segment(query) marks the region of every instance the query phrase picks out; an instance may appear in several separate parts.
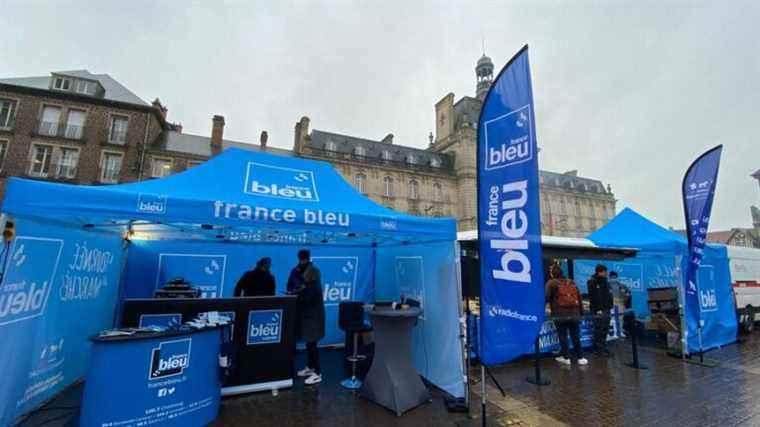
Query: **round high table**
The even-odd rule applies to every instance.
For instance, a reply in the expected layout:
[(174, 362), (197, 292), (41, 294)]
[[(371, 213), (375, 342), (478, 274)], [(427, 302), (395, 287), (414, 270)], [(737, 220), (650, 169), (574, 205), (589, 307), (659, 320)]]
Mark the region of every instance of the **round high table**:
[(373, 361), (359, 394), (365, 398), (393, 411), (397, 416), (430, 400), (430, 394), (422, 381), (413, 364), (411, 347), (412, 329), (416, 320), (421, 315), (422, 310), (414, 307), (400, 310), (377, 307), (369, 312), (374, 330), (375, 352)]

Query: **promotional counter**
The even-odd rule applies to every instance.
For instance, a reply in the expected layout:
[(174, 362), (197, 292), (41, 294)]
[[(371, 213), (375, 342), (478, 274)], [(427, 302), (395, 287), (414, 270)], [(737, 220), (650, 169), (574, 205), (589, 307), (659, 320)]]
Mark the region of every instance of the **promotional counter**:
[(219, 411), (220, 395), (220, 378), (219, 362), (221, 329), (217, 327), (185, 332), (153, 333), (127, 336), (93, 337), (90, 363), (85, 382), (80, 421), (81, 427), (115, 425), (147, 425), (158, 424), (169, 427), (173, 426), (204, 425), (215, 419)]
[(295, 352), (296, 296), (277, 296), (273, 297), (256, 297), (205, 299), (129, 299), (124, 301), (121, 327), (140, 327), (155, 326), (166, 327), (170, 322), (178, 324), (193, 319), (200, 313), (216, 311), (222, 316), (231, 318), (233, 325), (232, 369), (222, 388), (222, 395), (227, 395), (291, 387), (293, 383), (293, 359)]

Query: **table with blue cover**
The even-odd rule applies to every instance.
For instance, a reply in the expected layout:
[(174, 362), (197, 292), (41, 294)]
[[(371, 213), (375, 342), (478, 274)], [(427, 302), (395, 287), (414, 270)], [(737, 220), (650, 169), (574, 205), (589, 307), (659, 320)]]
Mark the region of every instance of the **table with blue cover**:
[(180, 332), (143, 333), (129, 336), (93, 337), (89, 369), (86, 375), (80, 420), (80, 426), (128, 425), (197, 426), (208, 424), (216, 418), (219, 410), (221, 391), (219, 360), (222, 330), (219, 326), (204, 329)]
[(406, 309), (396, 310), (389, 307), (376, 307), (368, 312), (374, 329), (375, 352), (373, 362), (360, 391), (361, 396), (391, 410), (398, 416), (430, 400), (430, 394), (421, 379), (414, 366), (412, 356), (412, 329), (422, 310), (414, 307)]

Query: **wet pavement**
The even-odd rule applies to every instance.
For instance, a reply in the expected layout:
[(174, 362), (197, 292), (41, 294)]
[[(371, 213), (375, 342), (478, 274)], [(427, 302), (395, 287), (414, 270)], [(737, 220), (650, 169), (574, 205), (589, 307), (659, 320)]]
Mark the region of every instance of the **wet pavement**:
[[(551, 358), (542, 359), (543, 374), (551, 380), (550, 386), (538, 387), (524, 381), (533, 371), (531, 359), (490, 369), (508, 394), (503, 398), (491, 381), (487, 381), (489, 425), (508, 426), (652, 426), (656, 425), (711, 426), (760, 425), (760, 335), (759, 331), (738, 344), (709, 352), (708, 357), (720, 363), (712, 368), (686, 363), (666, 355), (664, 351), (649, 347), (640, 349), (640, 360), (650, 369), (637, 371), (625, 365), (630, 359), (630, 349), (626, 341), (613, 345), (613, 358), (589, 357), (590, 364), (584, 367), (560, 365)], [(363, 399), (340, 387), (339, 381), (344, 378), (341, 350), (322, 350), (325, 381), (318, 386), (305, 387), (300, 380), (291, 390), (281, 390), (276, 397), (268, 392), (224, 399), (219, 416), (212, 426), (256, 425), (261, 426), (476, 426), (481, 424), (479, 398), (479, 368), (472, 371), (472, 415), (447, 412), (440, 392), (433, 392), (432, 400), (399, 418), (387, 410)], [(22, 424), (26, 426), (74, 426), (81, 387), (73, 388)]]

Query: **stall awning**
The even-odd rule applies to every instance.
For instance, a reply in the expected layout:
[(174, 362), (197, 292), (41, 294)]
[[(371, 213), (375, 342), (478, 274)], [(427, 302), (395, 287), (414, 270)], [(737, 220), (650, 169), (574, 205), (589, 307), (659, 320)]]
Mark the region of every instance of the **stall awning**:
[(73, 185), (17, 178), (8, 179), (2, 211), (11, 215), (36, 217), (95, 227), (126, 226), (148, 238), (165, 236), (176, 239), (180, 235), (184, 237), (266, 242), (373, 244), (455, 240), (456, 227), (454, 219), (418, 217), (394, 211), (378, 204), (358, 192), (340, 176), (329, 163), (231, 148), (201, 165), (169, 177), (127, 184), (100, 186)]

